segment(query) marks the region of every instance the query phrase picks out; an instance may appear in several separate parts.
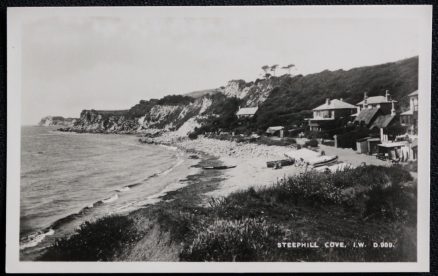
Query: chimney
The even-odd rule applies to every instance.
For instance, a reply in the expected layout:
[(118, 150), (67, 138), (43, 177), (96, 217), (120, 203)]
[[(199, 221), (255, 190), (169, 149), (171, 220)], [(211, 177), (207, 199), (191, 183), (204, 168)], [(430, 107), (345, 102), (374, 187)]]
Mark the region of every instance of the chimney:
[(367, 104), (367, 100), (368, 96), (367, 98), (367, 92), (364, 92), (363, 109), (364, 108), (366, 108)]
[(385, 90), (385, 93), (386, 101), (390, 101), (390, 95), (388, 90)]
[(326, 98), (326, 104), (329, 105), (330, 105), (330, 99), (328, 98)]
[(394, 103), (393, 99), (391, 102), (392, 103), (391, 116), (395, 116), (396, 114)]
[(340, 101), (343, 102), (343, 98), (340, 98)]

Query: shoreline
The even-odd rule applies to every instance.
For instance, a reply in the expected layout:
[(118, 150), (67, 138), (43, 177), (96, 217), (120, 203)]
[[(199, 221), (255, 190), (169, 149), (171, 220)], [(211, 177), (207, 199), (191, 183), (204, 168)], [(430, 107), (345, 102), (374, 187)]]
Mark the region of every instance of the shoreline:
[[(134, 229), (142, 234), (140, 240), (132, 244), (125, 245), (120, 249), (120, 254), (114, 261), (180, 261), (180, 254), (183, 247), (183, 242), (192, 239), (186, 237), (178, 238), (181, 224), (188, 221), (196, 222), (197, 211), (202, 217), (214, 199), (225, 198), (231, 194), (251, 189), (267, 188), (283, 179), (304, 172), (304, 167), (288, 166), (275, 170), (266, 166), (266, 162), (285, 158), (283, 153), (294, 149), (286, 146), (273, 146), (214, 139), (202, 137), (192, 140), (176, 136), (171, 133), (167, 133), (162, 136), (148, 139), (158, 146), (169, 147), (174, 150), (182, 151), (187, 158), (196, 154), (198, 162), (194, 167), (200, 168), (196, 173), (187, 175), (179, 181), (184, 185), (180, 188), (163, 192), (157, 197), (157, 201), (126, 213), (119, 214), (134, 222)], [(323, 146), (319, 149), (333, 152), (348, 151), (348, 155), (341, 155), (343, 161), (361, 162), (366, 159), (370, 165), (389, 165), (380, 160), (343, 149), (329, 148)], [(223, 165), (238, 165), (234, 168), (222, 170), (203, 170), (203, 166), (220, 166)], [(181, 214), (187, 214), (194, 217), (180, 223)]]
[[(203, 182), (199, 178), (205, 178), (211, 176), (215, 177), (214, 182), (222, 181), (221, 172), (206, 171), (202, 170), (201, 166), (216, 166), (224, 164), (216, 157), (200, 151), (188, 150), (169, 144), (155, 144), (169, 151), (175, 151), (179, 157), (177, 159), (181, 158), (184, 162), (177, 161), (175, 165), (164, 172), (162, 177), (175, 168), (180, 166), (184, 163), (189, 167), (181, 174), (177, 180), (166, 185), (158, 192), (148, 196), (144, 196), (144, 200), (149, 202), (129, 210), (118, 211), (114, 210), (102, 217), (116, 215), (130, 217), (135, 213), (143, 209), (148, 208), (168, 202), (179, 198), (179, 194), (183, 193), (181, 190), (199, 182)], [(20, 260), (25, 261), (35, 261), (46, 252), (47, 248), (54, 244), (55, 240), (51, 236), (53, 231), (50, 227), (39, 232), (42, 238), (36, 242), (34, 246), (25, 247), (20, 250)], [(193, 192), (198, 190), (198, 188), (194, 189), (190, 188), (192, 192), (184, 196), (184, 201), (188, 203), (193, 196)], [(76, 231), (55, 238), (64, 238), (72, 236)], [(92, 223), (101, 217), (84, 220), (81, 224), (87, 221)], [(82, 211), (68, 215), (68, 218), (79, 215)], [(190, 160), (196, 158), (190, 158), (190, 154), (197, 154), (196, 160)], [(214, 185), (207, 185), (211, 191)], [(118, 134), (123, 135), (132, 136), (132, 134)], [(51, 234), (45, 234), (46, 229)], [(54, 130), (53, 131), (64, 133), (62, 131)], [(154, 178), (148, 181), (156, 181)], [(89, 209), (89, 207), (84, 207), (84, 209)], [(98, 133), (90, 133), (93, 134), (100, 134)], [(178, 174), (181, 172), (178, 169)], [(197, 168), (196, 171), (192, 169)], [(50, 240), (44, 240), (48, 238)], [(98, 201), (102, 202), (103, 200)]]
[[(198, 161), (193, 167), (201, 168), (207, 166), (238, 165), (234, 168), (222, 170), (208, 170), (200, 169), (176, 181), (184, 184), (181, 188), (167, 191), (156, 197), (158, 201), (145, 205), (140, 208), (123, 214), (104, 218), (105, 222), (93, 221), (87, 231), (77, 234), (75, 239), (94, 242), (99, 241), (96, 246), (115, 253), (107, 253), (105, 259), (96, 259), (102, 261), (154, 261), (169, 262), (205, 260), (193, 250), (202, 250), (209, 241), (197, 242), (198, 237), (208, 234), (211, 227), (221, 227), (227, 225), (238, 235), (242, 225), (248, 222), (256, 229), (260, 230), (269, 225), (286, 233), (292, 229), (297, 229), (296, 235), (304, 233), (314, 238), (330, 241), (332, 233), (341, 240), (349, 241), (357, 239), (356, 233), (362, 233), (352, 222), (360, 222), (366, 234), (371, 237), (368, 241), (377, 240), (382, 233), (384, 239), (398, 239), (407, 235), (407, 239), (399, 253), (392, 254), (387, 260), (398, 260), (397, 254), (403, 254), (403, 259), (411, 260), (410, 252), (415, 248), (415, 229), (410, 226), (403, 227), (395, 234), (390, 229), (399, 222), (392, 222), (382, 230), (380, 226), (376, 228), (376, 222), (389, 222), (379, 218), (374, 218), (360, 211), (364, 204), (365, 197), (361, 197), (354, 210), (338, 204), (329, 203), (323, 208), (318, 207), (311, 201), (293, 199), (284, 201), (279, 193), (284, 193), (282, 186), (288, 181), (281, 181), (286, 177), (296, 175), (304, 171), (304, 167), (286, 166), (276, 170), (266, 166), (265, 162), (284, 158), (283, 154), (293, 148), (286, 146), (277, 146), (212, 139), (203, 137), (194, 140), (170, 135), (153, 138), (154, 144), (172, 148), (184, 152), (187, 158), (195, 154)], [(82, 257), (90, 249), (74, 241), (66, 247), (60, 246), (47, 250), (49, 253), (36, 260), (61, 260), (58, 256), (69, 256), (63, 251), (78, 250), (84, 253), (74, 255), (75, 260), (93, 260), (95, 254), (88, 255), (90, 259)], [(370, 161), (369, 165), (379, 165), (380, 160), (343, 149), (332, 148), (330, 152), (347, 151), (345, 156), (341, 154), (341, 160), (348, 162), (352, 157), (354, 162)], [(358, 254), (353, 249), (351, 261), (372, 260), (371, 251)], [(125, 233), (110, 244), (105, 240), (100, 241), (102, 233)], [(326, 251), (320, 250), (311, 255), (314, 261), (331, 258)], [(349, 196), (366, 192), (361, 185), (344, 189), (342, 193), (355, 189)], [(269, 239), (281, 238), (278, 233), (261, 240), (267, 246), (273, 242)], [(319, 224), (313, 222), (315, 217), (329, 225), (329, 229), (320, 229)], [(295, 256), (286, 256), (294, 261), (302, 259)], [(219, 235), (228, 235), (229, 231), (224, 229)], [(380, 171), (384, 169), (371, 166), (370, 169)], [(272, 249), (279, 257), (284, 253)], [(270, 255), (262, 255), (263, 259), (270, 260)], [(326, 178), (325, 174), (318, 174), (317, 178)], [(280, 187), (272, 185), (279, 182)], [(212, 237), (213, 244), (217, 239)], [(327, 150), (324, 146), (319, 150)], [(233, 247), (235, 243), (228, 245)]]

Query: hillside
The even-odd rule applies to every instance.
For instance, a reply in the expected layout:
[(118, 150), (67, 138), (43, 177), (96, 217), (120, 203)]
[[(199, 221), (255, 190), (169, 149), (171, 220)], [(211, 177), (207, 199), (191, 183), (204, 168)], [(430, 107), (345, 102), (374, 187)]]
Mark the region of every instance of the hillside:
[(363, 93), (367, 92), (369, 96), (384, 95), (385, 90), (389, 90), (392, 97), (400, 103), (397, 109), (402, 109), (407, 103), (407, 95), (418, 88), (418, 56), (400, 61), (372, 66), (355, 68), (350, 70), (325, 71), (304, 76), (300, 75), (292, 77), (287, 75), (265, 79), (258, 79), (252, 82), (246, 82), (242, 80), (230, 80), (225, 87), (188, 93), (184, 95), (169, 95), (160, 99), (142, 100), (136, 105), (127, 110), (121, 111), (106, 111), (86, 110), (82, 111), (80, 119), (74, 123), (73, 127), (65, 129), (69, 131), (137, 133), (163, 131), (175, 131), (181, 129), (180, 134), (185, 135), (204, 125), (202, 131), (213, 131), (219, 129), (229, 129), (242, 128), (242, 124), (238, 122), (235, 113), (239, 107), (260, 106), (254, 118), (245, 124), (247, 129), (264, 131), (268, 126), (277, 125), (291, 126), (301, 124), (305, 118), (311, 115), (311, 110), (324, 102), (326, 98), (342, 98), (347, 102), (355, 104), (363, 99)]
[(222, 92), (221, 91), (220, 89), (205, 89), (207, 90), (202, 90), (190, 92), (185, 94), (185, 96), (188, 96), (196, 99), (207, 95), (212, 95), (218, 93)]
[(256, 124), (258, 128), (265, 128), (271, 125), (284, 125), (299, 124), (303, 118), (310, 115), (312, 109), (324, 102), (326, 98), (343, 98), (343, 100), (352, 104), (356, 104), (362, 100), (365, 91), (370, 96), (383, 95), (387, 89), (394, 99), (400, 102), (399, 109), (407, 105), (407, 95), (412, 92), (418, 89), (418, 56), (400, 61), (373, 66), (362, 67), (349, 70), (325, 71), (319, 73), (303, 76), (299, 75), (294, 77), (284, 76), (279, 77), (275, 80), (278, 84), (272, 89), (267, 98), (260, 107), (257, 114), (257, 120)]

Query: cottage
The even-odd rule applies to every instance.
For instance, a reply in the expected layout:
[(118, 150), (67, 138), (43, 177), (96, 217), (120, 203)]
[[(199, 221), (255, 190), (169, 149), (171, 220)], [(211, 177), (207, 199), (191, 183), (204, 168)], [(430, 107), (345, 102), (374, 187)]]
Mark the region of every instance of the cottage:
[(380, 138), (365, 137), (357, 140), (356, 143), (357, 152), (359, 153), (372, 155), (378, 152), (378, 144), (380, 144), (381, 143)]
[(325, 103), (313, 109), (313, 118), (308, 118), (310, 130), (317, 131), (321, 131), (321, 130), (335, 127), (337, 122), (341, 119), (346, 119), (350, 116), (356, 112), (356, 107), (353, 105), (343, 101), (342, 99), (335, 99), (331, 100), (327, 98)]
[(397, 102), (398, 101), (393, 100), (390, 95), (387, 89), (385, 92), (385, 96), (376, 96), (368, 97), (366, 91), (364, 94), (364, 99), (360, 102), (356, 104), (357, 110), (357, 115), (359, 115), (361, 110), (366, 109), (377, 108), (381, 110), (382, 114), (390, 114), (393, 108), (393, 104)]
[(410, 143), (406, 141), (401, 141), (399, 142), (386, 142), (378, 144), (379, 154), (382, 158), (392, 160), (400, 161), (404, 162), (410, 160), (416, 160), (417, 156), (417, 145), (413, 143)]
[(258, 109), (258, 107), (254, 107), (240, 108), (239, 106), (239, 109), (236, 114), (236, 115), (239, 119), (244, 118), (252, 118), (254, 116)]
[(396, 114), (395, 105), (396, 101), (391, 99), (387, 90), (385, 96), (377, 96), (368, 98), (366, 92), (364, 95), (364, 100), (355, 105), (358, 107), (358, 113), (354, 115), (356, 117), (354, 122), (365, 126), (372, 130), (373, 129), (379, 130), (380, 129), (384, 129), (395, 123)]
[(267, 134), (270, 135), (277, 135), (282, 138), (284, 135), (284, 127), (282, 126), (275, 126), (271, 127), (268, 127), (266, 131)]
[(416, 134), (417, 132), (418, 124), (417, 126), (418, 118), (418, 90), (413, 92), (408, 95), (410, 104), (409, 106), (409, 110), (406, 111), (400, 114), (400, 121), (401, 125), (409, 127), (408, 128), (408, 133), (411, 134)]

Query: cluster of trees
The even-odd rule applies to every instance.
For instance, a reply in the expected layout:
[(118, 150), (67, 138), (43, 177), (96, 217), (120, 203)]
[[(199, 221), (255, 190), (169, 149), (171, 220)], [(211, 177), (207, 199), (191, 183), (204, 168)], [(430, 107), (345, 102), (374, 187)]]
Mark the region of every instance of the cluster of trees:
[[(271, 74), (267, 72), (272, 72), (274, 76), (276, 75), (276, 71), (280, 68), (280, 65), (276, 64), (274, 65), (270, 65), (272, 66), (266, 65), (262, 66), (261, 68), (264, 72), (265, 73), (265, 77), (268, 78), (272, 75)], [(291, 70), (296, 66), (293, 64), (288, 64), (290, 65), (282, 66), (281, 69), (286, 70), (289, 75), (291, 75)]]

